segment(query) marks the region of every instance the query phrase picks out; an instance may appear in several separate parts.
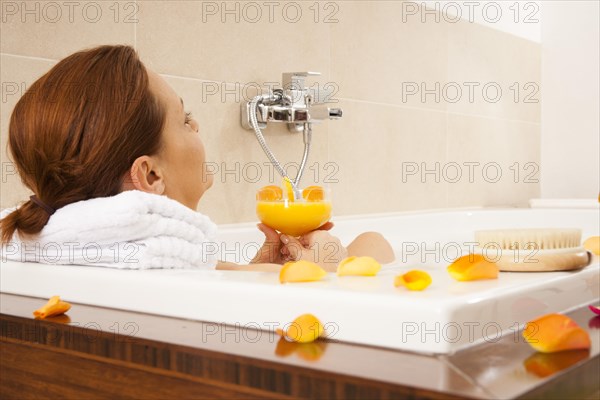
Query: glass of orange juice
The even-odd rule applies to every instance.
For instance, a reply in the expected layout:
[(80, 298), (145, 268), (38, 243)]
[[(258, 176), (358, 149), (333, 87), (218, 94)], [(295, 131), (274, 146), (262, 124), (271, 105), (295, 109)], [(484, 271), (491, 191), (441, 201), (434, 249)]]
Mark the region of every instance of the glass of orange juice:
[(272, 185), (261, 188), (257, 193), (257, 204), (256, 209), (257, 215), (261, 222), (285, 234), (297, 237), (316, 229), (326, 223), (331, 217), (331, 203), (329, 199), (329, 191), (320, 186), (309, 186), (302, 190), (302, 198), (294, 199), (291, 190), (291, 186), (284, 181), (285, 190), (278, 186)]

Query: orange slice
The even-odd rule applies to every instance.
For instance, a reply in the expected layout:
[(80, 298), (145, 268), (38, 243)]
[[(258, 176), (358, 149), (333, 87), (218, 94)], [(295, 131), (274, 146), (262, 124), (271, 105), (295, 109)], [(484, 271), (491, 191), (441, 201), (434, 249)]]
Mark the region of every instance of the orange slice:
[(257, 200), (262, 201), (278, 201), (283, 199), (283, 192), (281, 188), (277, 186), (273, 185), (269, 185), (262, 188), (258, 191), (257, 196)]
[(460, 257), (453, 262), (447, 269), (451, 276), (458, 281), (466, 281), (486, 279), (497, 279), (499, 270), (498, 266), (496, 264), (485, 259), (483, 255), (477, 254), (467, 254), (467, 255)]
[(289, 178), (285, 177), (283, 179), (283, 187), (287, 196), (288, 201), (294, 201), (294, 190), (291, 182)]
[(427, 272), (418, 270), (412, 270), (404, 274), (396, 276), (394, 283), (395, 287), (403, 286), (410, 290), (419, 291), (423, 290), (429, 286), (432, 282), (431, 276)]
[(523, 337), (535, 350), (545, 353), (551, 353), (566, 350), (585, 349), (589, 349), (591, 345), (589, 334), (575, 323), (571, 318), (561, 314), (548, 314), (527, 323), (522, 333)]
[(327, 275), (326, 271), (318, 265), (312, 262), (304, 260), (297, 261), (292, 261), (285, 263), (280, 271), (279, 277), (280, 283), (293, 282), (307, 282), (320, 280)]
[(303, 190), (302, 194), (304, 199), (308, 201), (323, 201), (324, 199), (324, 191), (322, 187), (320, 186), (308, 186)]

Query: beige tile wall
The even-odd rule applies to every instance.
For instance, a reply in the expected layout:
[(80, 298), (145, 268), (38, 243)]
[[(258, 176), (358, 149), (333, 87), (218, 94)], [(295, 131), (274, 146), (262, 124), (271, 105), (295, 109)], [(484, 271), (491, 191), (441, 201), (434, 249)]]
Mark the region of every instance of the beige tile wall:
[[(3, 17), (0, 34), (2, 96), (1, 123), (2, 166), (1, 208), (14, 205), (30, 194), (13, 172), (5, 151), (9, 114), (23, 90), (61, 58), (78, 49), (106, 43), (123, 43), (135, 46), (146, 65), (162, 74), (180, 95), (199, 121), (210, 161), (217, 170), (215, 184), (202, 200), (199, 208), (220, 223), (254, 221), (254, 191), (272, 180), (266, 158), (251, 132), (240, 127), (239, 101), (253, 92), (243, 85), (280, 81), (282, 71), (320, 71), (323, 75), (309, 84), (336, 84), (338, 105), (344, 109), (343, 119), (314, 126), (312, 153), (304, 182), (331, 186), (336, 215), (464, 206), (525, 206), (529, 198), (539, 196), (540, 122), (540, 45), (489, 28), (463, 21), (454, 23), (407, 15), (402, 1), (343, 1), (318, 3), (318, 16), (314, 2), (276, 2), (271, 16), (264, 6), (260, 18), (249, 2), (227, 2), (225, 8), (240, 12), (222, 15), (223, 2), (165, 1), (77, 2), (72, 11), (63, 5), (59, 16), (54, 2), (27, 2), (26, 10), (21, 2), (2, 2)], [(288, 134), (286, 128), (277, 126), (268, 128), (266, 138), (282, 162), (297, 163), (302, 155), (302, 136)], [(296, 23), (295, 5), (300, 4), (301, 15)], [(496, 98), (498, 86), (503, 92)], [(423, 98), (422, 89), (430, 90)]]

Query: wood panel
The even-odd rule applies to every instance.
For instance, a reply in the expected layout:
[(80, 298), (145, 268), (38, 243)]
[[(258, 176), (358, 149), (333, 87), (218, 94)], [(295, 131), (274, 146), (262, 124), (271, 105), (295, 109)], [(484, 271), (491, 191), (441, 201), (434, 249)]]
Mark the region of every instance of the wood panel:
[(398, 399), (409, 398), (440, 399), (463, 398), (441, 393), (343, 375), (333, 372), (325, 372), (256, 359), (139, 338), (125, 336), (57, 323), (30, 319), (0, 314), (0, 398), (5, 399), (44, 398), (100, 399), (131, 398), (157, 399), (172, 398), (201, 399), (205, 398), (282, 399), (298, 398), (317, 399)]

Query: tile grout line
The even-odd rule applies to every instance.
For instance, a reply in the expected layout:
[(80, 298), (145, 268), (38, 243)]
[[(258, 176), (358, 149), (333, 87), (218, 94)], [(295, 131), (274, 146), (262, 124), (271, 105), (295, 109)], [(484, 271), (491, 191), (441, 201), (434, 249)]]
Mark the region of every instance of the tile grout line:
[(0, 52), (0, 56), (6, 56), (18, 58), (22, 58), (35, 60), (39, 61), (52, 62), (56, 63), (59, 60), (40, 57), (24, 55), (21, 55), (9, 53)]
[[(473, 114), (430, 108), (401, 105), (350, 98), (341, 97), (338, 100), (350, 101), (365, 104), (370, 104), (409, 110), (424, 111), (440, 113), (444, 113), (447, 115), (456, 115), (466, 117), (472, 117), (493, 120), (499, 120), (509, 122), (523, 123), (533, 125), (541, 125), (541, 121), (537, 122), (510, 118), (506, 118), (495, 116), (491, 116), (479, 114)], [(161, 76), (170, 78), (181, 79), (185, 79), (200, 82), (225, 84), (226, 85), (237, 85), (242, 83), (240, 82), (231, 82), (182, 76), (163, 73), (159, 73)], [(35, 60), (40, 61), (57, 63), (59, 60), (40, 57), (25, 55), (21, 55), (9, 53), (0, 53), (1, 56), (5, 56)], [(137, 46), (137, 36), (134, 39), (134, 46)], [(136, 33), (137, 26), (134, 31)]]
[[(449, 115), (450, 114), (446, 113), (445, 118), (445, 158), (444, 162), (447, 163), (449, 159), (449, 155), (448, 151), (449, 145), (449, 133), (448, 129), (449, 121)], [(451, 187), (447, 184), (445, 185), (446, 189), (446, 202), (445, 206), (449, 208), (449, 187)]]
[[(341, 96), (338, 100), (350, 101), (358, 103), (369, 104), (391, 107), (409, 110), (426, 111), (449, 114), (467, 117), (472, 117), (512, 122), (516, 122), (536, 125), (540, 125), (540, 122), (536, 122), (517, 119), (506, 118), (494, 116), (488, 116), (480, 114), (473, 114), (429, 108), (400, 105), (390, 103), (376, 102), (368, 100), (364, 100), (342, 97)], [(188, 79), (193, 81), (215, 83), (230, 85), (234, 85), (241, 84), (241, 82), (234, 82), (222, 81), (206, 79), (161, 73), (159, 73), (161, 76), (170, 78), (181, 79)]]
[[(537, 122), (509, 118), (505, 118), (494, 116), (488, 116), (480, 114), (471, 114), (452, 111), (401, 105), (349, 98), (340, 97), (339, 100), (351, 101), (358, 103), (378, 105), (409, 110), (424, 111), (442, 113), (467, 117), (471, 117), (495, 120), (500, 120), (510, 122), (515, 122), (536, 125), (541, 125), (541, 121)], [(180, 79), (184, 79), (201, 82), (217, 83), (231, 85), (242, 84), (239, 82), (233, 82), (221, 81), (176, 75), (161, 73), (158, 74), (162, 76), (170, 78)], [(59, 60), (40, 57), (7, 53), (1, 52), (0, 56), (5, 56), (35, 60), (40, 61), (57, 63)]]
[(375, 102), (367, 100), (363, 100), (350, 98), (343, 98), (343, 97), (338, 100), (352, 101), (353, 102), (367, 104), (377, 105), (389, 107), (399, 108), (409, 110), (425, 111), (449, 114), (454, 115), (469, 117), (475, 117), (487, 119), (498, 120), (513, 122), (517, 122), (535, 125), (540, 125), (540, 122), (529, 121), (525, 120), (506, 118), (495, 116), (489, 116), (481, 114), (473, 114), (430, 108), (400, 105), (389, 103)]
[[(448, 76), (450, 72), (449, 63), (450, 65), (450, 59), (449, 55), (450, 51), (450, 38), (446, 29), (445, 52), (446, 52), (445, 56), (446, 60), (445, 67), (445, 72), (446, 74), (445, 79), (448, 80)], [(448, 129), (449, 123), (449, 115), (446, 111), (445, 118), (445, 162), (448, 162), (449, 156), (449, 133)], [(446, 198), (445, 207), (448, 208), (449, 206), (450, 190), (450, 186), (446, 183), (445, 188), (446, 186)]]
[[(535, 125), (540, 125), (541, 122), (537, 122), (517, 119), (494, 116), (489, 116), (481, 114), (472, 114), (431, 108), (410, 106), (364, 100), (345, 97), (340, 97), (338, 100), (350, 101), (358, 103), (369, 104), (390, 107), (409, 110), (426, 111), (449, 114), (468, 117), (474, 117), (494, 120), (498, 120), (523, 123)], [(222, 81), (211, 79), (206, 79), (161, 73), (159, 73), (161, 76), (170, 78), (181, 79), (186, 79), (194, 81), (212, 83), (216, 83), (228, 85), (242, 85), (242, 82), (234, 82)], [(331, 63), (329, 68), (331, 72)]]
[[(139, 19), (136, 19), (136, 23), (134, 25), (134, 49), (137, 53), (138, 46), (137, 45), (137, 26), (139, 22)], [(134, 4), (136, 12), (140, 10), (139, 9), (138, 0), (134, 0)]]
[(177, 75), (174, 75), (166, 73), (157, 73), (160, 75), (164, 77), (170, 78), (181, 79), (185, 79), (194, 81), (212, 83), (216, 83), (230, 85), (234, 85), (241, 84), (241, 82), (231, 82), (215, 80), (198, 78), (194, 77), (189, 77)]
[[(332, 82), (334, 81), (333, 77), (332, 60), (333, 36), (332, 31), (332, 25), (328, 25), (329, 43), (329, 49), (328, 70), (329, 68), (328, 74), (329, 78)], [(330, 153), (331, 141), (331, 124), (328, 120), (327, 139), (327, 161), (332, 162)]]

